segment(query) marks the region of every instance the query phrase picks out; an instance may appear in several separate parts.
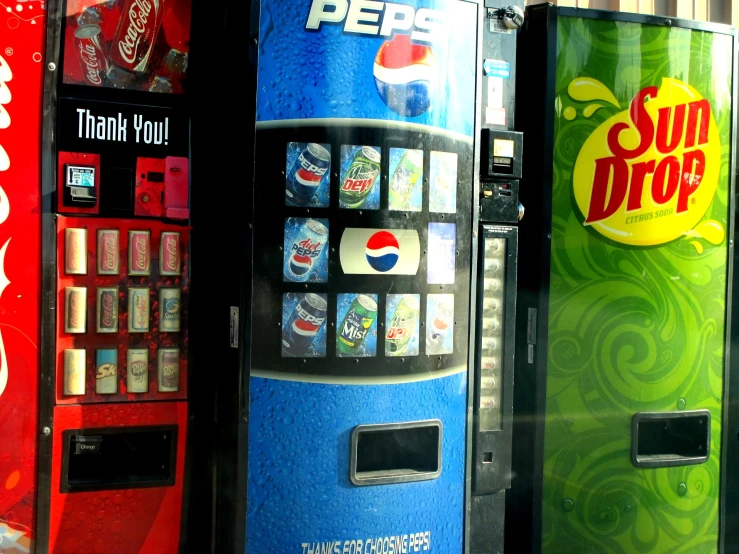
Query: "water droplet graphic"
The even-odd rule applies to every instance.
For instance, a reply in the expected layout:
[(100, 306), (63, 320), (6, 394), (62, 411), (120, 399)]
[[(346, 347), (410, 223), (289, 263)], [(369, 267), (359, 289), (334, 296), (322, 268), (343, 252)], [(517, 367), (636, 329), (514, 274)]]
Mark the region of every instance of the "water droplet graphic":
[(574, 503), (571, 499), (567, 498), (562, 501), (561, 506), (563, 511), (567, 513), (573, 512), (574, 508)]
[(693, 237), (702, 238), (711, 244), (718, 245), (724, 241), (725, 235), (725, 231), (723, 226), (719, 221), (713, 220), (707, 220), (700, 223), (693, 229), (685, 233), (687, 237)]
[(608, 87), (601, 82), (595, 79), (587, 77), (579, 77), (572, 80), (568, 86), (568, 95), (575, 100), (583, 102), (602, 100), (610, 103), (620, 108), (620, 104)]
[(702, 254), (704, 250), (703, 245), (698, 241), (691, 241), (690, 244), (694, 246), (698, 254)]
[(566, 120), (573, 120), (576, 116), (576, 110), (572, 107), (567, 107), (566, 109), (565, 107), (563, 114)]
[(632, 506), (627, 504), (624, 508), (624, 510), (627, 514), (628, 513), (632, 511)]
[(680, 410), (684, 410), (686, 406), (686, 400), (683, 398), (679, 398), (677, 402), (677, 408)]
[(687, 493), (687, 485), (684, 483), (680, 483), (677, 488), (677, 494), (682, 497), (686, 495)]
[(572, 418), (567, 418), (565, 421), (566, 426), (570, 427), (573, 426), (574, 423)]
[(586, 118), (588, 118), (592, 116), (596, 111), (603, 107), (605, 107), (601, 104), (591, 104), (584, 108), (583, 113)]

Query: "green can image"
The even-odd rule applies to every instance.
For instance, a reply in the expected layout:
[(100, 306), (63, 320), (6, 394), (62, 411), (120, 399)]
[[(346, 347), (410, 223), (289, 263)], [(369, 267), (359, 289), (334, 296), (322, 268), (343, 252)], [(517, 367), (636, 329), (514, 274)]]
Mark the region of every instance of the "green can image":
[[(388, 323), (385, 338), (385, 356), (418, 355), (418, 332), (420, 303), (418, 295), (408, 295), (402, 295)], [(391, 297), (396, 295), (388, 295), (388, 305)]]
[(393, 173), (389, 187), (389, 210), (422, 211), (422, 198), (421, 194), (415, 194), (422, 179), (423, 173), (423, 153), (419, 150), (414, 150), (390, 149), (391, 161), (396, 150), (401, 150), (403, 153)]
[(377, 316), (377, 302), (369, 295), (359, 293), (353, 300), (337, 331), (337, 356), (342, 357), (357, 357), (373, 355), (370, 348), (365, 348), (364, 354), (360, 351)]
[[(358, 209), (364, 207), (367, 200), (373, 190), (380, 171), (381, 156), (377, 150), (369, 146), (362, 146), (356, 153), (351, 163), (342, 177), (339, 199), (340, 207), (345, 208)], [(366, 206), (370, 209), (376, 209), (380, 206)]]

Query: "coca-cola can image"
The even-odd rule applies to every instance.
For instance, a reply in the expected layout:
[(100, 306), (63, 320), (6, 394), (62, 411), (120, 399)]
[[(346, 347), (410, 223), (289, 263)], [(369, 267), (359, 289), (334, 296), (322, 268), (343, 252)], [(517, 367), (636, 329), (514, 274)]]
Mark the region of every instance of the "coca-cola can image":
[(120, 67), (129, 71), (140, 73), (146, 72), (152, 57), (155, 43), (161, 25), (164, 8), (163, 0), (126, 0), (121, 13), (121, 18), (112, 42), (109, 53), (111, 61)]
[(179, 383), (180, 377), (179, 372), (180, 354), (178, 348), (162, 348), (158, 350), (158, 388), (159, 392), (177, 392), (179, 389)]
[(86, 332), (87, 312), (87, 287), (65, 287), (65, 294), (64, 332), (70, 334), (83, 334)]
[(97, 333), (118, 333), (118, 295), (119, 291), (118, 287), (98, 287), (96, 293), (97, 298), (96, 307), (96, 321)]
[(74, 33), (75, 41), (75, 47), (85, 80), (88, 85), (95, 86), (104, 86), (104, 80), (108, 66), (103, 39), (100, 26), (92, 24), (80, 26)]
[(132, 393), (144, 393), (148, 392), (148, 349), (145, 348), (141, 349), (128, 349), (127, 354), (127, 371), (126, 384), (127, 392)]
[(64, 362), (63, 389), (64, 395), (70, 396), (77, 395), (85, 395), (86, 349), (65, 349), (63, 353)]
[(130, 287), (128, 291), (128, 333), (144, 333), (149, 332), (150, 306), (150, 292), (149, 288), (143, 287)]
[(117, 229), (99, 229), (97, 232), (97, 273), (100, 275), (117, 275), (119, 272), (119, 243), (120, 245), (119, 232)]
[(129, 230), (128, 253), (128, 275), (135, 276), (149, 276), (151, 272), (150, 261), (150, 231), (140, 230)]
[(87, 229), (83, 228), (67, 228), (65, 231), (65, 274), (70, 275), (87, 275)]
[(163, 232), (160, 237), (159, 265), (160, 275), (173, 276), (179, 276), (181, 272), (180, 239), (180, 232)]

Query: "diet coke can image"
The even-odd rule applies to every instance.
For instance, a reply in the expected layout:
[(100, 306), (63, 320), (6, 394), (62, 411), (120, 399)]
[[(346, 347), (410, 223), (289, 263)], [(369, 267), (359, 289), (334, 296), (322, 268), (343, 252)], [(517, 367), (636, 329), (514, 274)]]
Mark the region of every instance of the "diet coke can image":
[(64, 332), (70, 334), (84, 334), (86, 331), (87, 315), (87, 287), (65, 287), (65, 294)]
[(155, 41), (160, 29), (164, 8), (163, 0), (126, 0), (122, 10), (120, 22), (110, 47), (110, 60), (119, 67), (125, 70), (136, 73), (142, 73), (146, 72), (152, 57)]
[(88, 85), (99, 87), (104, 85), (103, 79), (106, 73), (108, 67), (108, 63), (105, 51), (104, 39), (99, 25), (82, 25), (74, 32), (75, 42), (75, 47), (81, 68), (82, 68), (85, 81)]
[(87, 274), (87, 229), (83, 228), (67, 228), (65, 231), (65, 274), (70, 275), (83, 275)]

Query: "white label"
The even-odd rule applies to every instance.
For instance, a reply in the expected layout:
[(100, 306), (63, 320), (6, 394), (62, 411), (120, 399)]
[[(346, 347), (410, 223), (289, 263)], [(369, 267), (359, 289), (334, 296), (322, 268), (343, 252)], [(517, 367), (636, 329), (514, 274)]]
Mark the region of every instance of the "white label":
[(430, 531), (414, 533), (400, 533), (389, 536), (382, 536), (363, 539), (361, 538), (356, 539), (302, 542), (295, 552), (297, 554), (363, 554), (374, 553), (380, 554), (389, 553), (404, 554), (428, 552), (431, 548), (431, 535)]
[(491, 77), (487, 79), (488, 89), (488, 107), (495, 108), (503, 108), (503, 87), (504, 81), (502, 77)]
[(485, 122), (486, 124), (504, 126), (506, 125), (506, 110), (503, 108), (496, 108), (486, 107)]
[(239, 344), (239, 307), (232, 306), (230, 309), (230, 346), (233, 348), (238, 348)]

